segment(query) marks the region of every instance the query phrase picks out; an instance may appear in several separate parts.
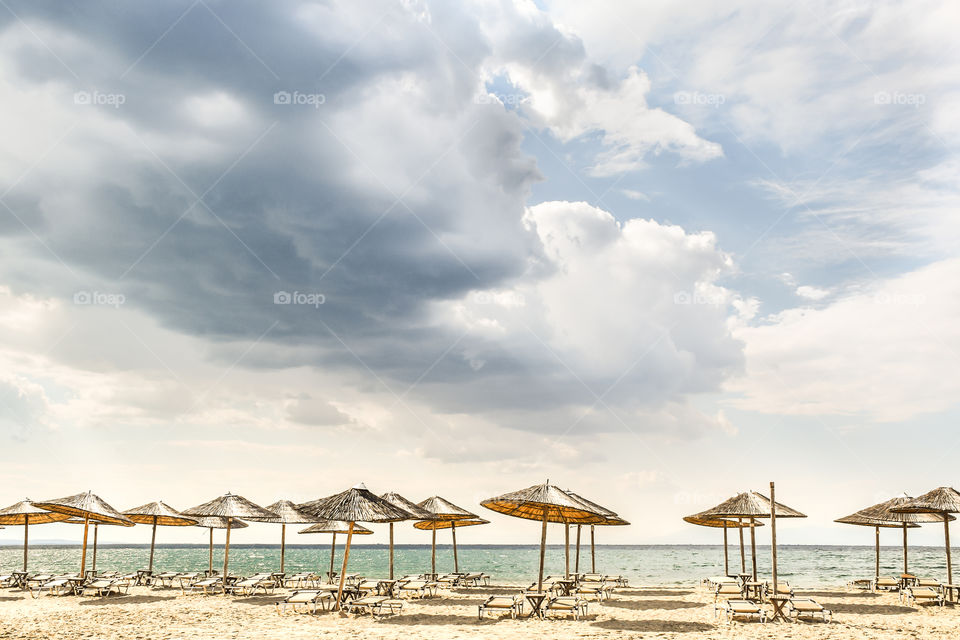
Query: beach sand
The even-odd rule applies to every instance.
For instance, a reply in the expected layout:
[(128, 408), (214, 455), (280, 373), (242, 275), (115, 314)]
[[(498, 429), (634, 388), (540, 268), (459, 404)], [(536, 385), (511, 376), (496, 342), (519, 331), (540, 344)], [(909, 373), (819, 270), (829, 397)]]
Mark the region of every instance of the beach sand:
[(31, 597), (29, 593), (11, 590), (0, 591), (0, 638), (82, 638), (113, 639), (332, 638), (385, 639), (434, 638), (441, 640), (468, 638), (508, 638), (512, 640), (556, 638), (621, 638), (644, 637), (671, 638), (855, 638), (954, 637), (960, 627), (960, 607), (907, 607), (900, 604), (896, 595), (856, 592), (844, 588), (805, 592), (835, 612), (833, 624), (815, 622), (779, 623), (736, 622), (729, 626), (713, 615), (713, 595), (701, 588), (631, 588), (618, 591), (610, 601), (590, 604), (587, 618), (576, 622), (571, 618), (510, 620), (509, 616), (477, 621), (477, 606), (487, 595), (517, 593), (517, 587), (490, 587), (443, 591), (438, 597), (406, 602), (402, 615), (376, 620), (361, 616), (325, 612), (315, 615), (289, 612), (280, 615), (274, 605), (288, 591), (278, 590), (275, 595), (244, 597), (181, 595), (179, 590), (157, 590), (146, 587), (131, 588), (129, 595), (105, 597)]

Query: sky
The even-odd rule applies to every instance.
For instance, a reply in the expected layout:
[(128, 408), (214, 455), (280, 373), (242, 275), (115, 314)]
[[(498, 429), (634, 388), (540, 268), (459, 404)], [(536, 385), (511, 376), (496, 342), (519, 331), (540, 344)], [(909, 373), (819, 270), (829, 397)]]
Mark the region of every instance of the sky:
[[(885, 499), (957, 483), (960, 329), (960, 57), (956, 3), (711, 1), (622, 3), (605, 0), (328, 1), (171, 0), (163, 3), (87, 2), (54, 7), (25, 0), (2, 0), (0, 16), (0, 475), (5, 505), (93, 491), (121, 510), (158, 499), (184, 510), (231, 490), (259, 503), (314, 500), (363, 482), (376, 493), (396, 491), (416, 501), (438, 494), (494, 522), (462, 533), (461, 543), (536, 543), (537, 525), (486, 512), (480, 500), (547, 481), (600, 502), (633, 523), (597, 534), (609, 543), (715, 543), (720, 535), (680, 520), (741, 491), (777, 489), (778, 499), (810, 516), (778, 528), (781, 543), (871, 543), (872, 532), (831, 521)], [(235, 535), (234, 542), (273, 542), (277, 527), (261, 523)], [(147, 542), (147, 528), (102, 531), (105, 542)], [(163, 542), (203, 542), (203, 534), (170, 528)], [(74, 529), (52, 524), (31, 538), (69, 538)], [(939, 527), (913, 533), (920, 544), (941, 544)], [(423, 533), (400, 525), (398, 543), (425, 542)], [(19, 528), (7, 528), (0, 540), (20, 540)]]

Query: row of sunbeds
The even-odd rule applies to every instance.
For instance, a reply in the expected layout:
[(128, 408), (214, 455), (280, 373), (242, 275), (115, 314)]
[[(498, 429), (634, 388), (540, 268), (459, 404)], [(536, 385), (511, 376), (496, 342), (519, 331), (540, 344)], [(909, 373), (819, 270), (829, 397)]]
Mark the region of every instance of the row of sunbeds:
[(123, 574), (115, 572), (99, 574), (92, 574), (82, 577), (78, 574), (47, 574), (41, 573), (28, 576), (18, 576), (14, 574), (0, 575), (0, 586), (5, 587), (21, 586), (24, 590), (28, 590), (34, 599), (44, 595), (62, 596), (67, 595), (88, 595), (105, 596), (113, 594), (125, 594), (136, 582), (138, 578), (137, 573)]
[(771, 616), (763, 605), (771, 601), (771, 597), (783, 600), (782, 610), (788, 618), (798, 621), (803, 618), (818, 619), (826, 623), (832, 622), (833, 613), (811, 597), (798, 596), (788, 582), (779, 581), (775, 591), (769, 583), (756, 581), (742, 581), (735, 577), (724, 576), (704, 579), (703, 584), (714, 591), (714, 617), (722, 615), (728, 625), (738, 618), (747, 619), (756, 619), (763, 624)]
[(911, 606), (930, 604), (944, 606), (946, 599), (945, 586), (937, 580), (905, 575), (898, 579), (891, 577), (878, 577), (871, 581), (854, 581), (854, 586), (862, 586), (864, 582), (868, 583), (873, 592), (883, 591), (898, 592), (900, 601)]

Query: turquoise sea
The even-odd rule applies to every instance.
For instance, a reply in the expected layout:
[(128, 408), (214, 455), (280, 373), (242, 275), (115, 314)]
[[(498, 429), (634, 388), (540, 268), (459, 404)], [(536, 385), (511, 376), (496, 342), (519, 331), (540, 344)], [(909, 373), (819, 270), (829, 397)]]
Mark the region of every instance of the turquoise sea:
[[(703, 577), (723, 574), (723, 551), (721, 545), (599, 545), (596, 552), (597, 570), (603, 573), (625, 575), (634, 585), (690, 585)], [(838, 586), (856, 578), (873, 577), (874, 546), (783, 546), (778, 549), (779, 576), (796, 587)], [(460, 571), (482, 571), (492, 575), (496, 583), (527, 584), (536, 579), (539, 546), (533, 545), (459, 545), (458, 550)], [(279, 566), (279, 545), (254, 545), (234, 544), (230, 550), (230, 570), (232, 574), (247, 575), (260, 571), (277, 570)], [(204, 545), (158, 545), (155, 558), (155, 570), (205, 570), (208, 564), (208, 547)], [(45, 545), (30, 548), (30, 571), (71, 572), (79, 571), (80, 547), (75, 545)], [(149, 545), (100, 545), (97, 554), (97, 570), (133, 571), (147, 566)], [(330, 549), (328, 545), (288, 545), (286, 552), (286, 573), (302, 571), (326, 572), (329, 567)], [(387, 547), (383, 545), (352, 545), (349, 571), (372, 577), (387, 576)], [(909, 549), (910, 572), (946, 580), (944, 550), (936, 547), (917, 547)], [(395, 550), (395, 571), (397, 575), (430, 571), (430, 545), (398, 545)], [(899, 575), (901, 571), (901, 547), (881, 547), (882, 574)], [(19, 569), (22, 562), (22, 547), (4, 545), (0, 550), (0, 571)], [(563, 546), (550, 545), (546, 555), (546, 574), (564, 573)], [(437, 570), (441, 573), (453, 570), (452, 548), (448, 545), (437, 545)], [(763, 576), (769, 576), (770, 547), (758, 545), (758, 571)], [(730, 545), (731, 573), (739, 573), (739, 549)], [(589, 546), (581, 551), (580, 571), (590, 571)], [(214, 566), (222, 568), (222, 544), (214, 547)], [(336, 562), (340, 563), (343, 547), (338, 544)], [(93, 559), (88, 549), (88, 567)], [(750, 561), (748, 548), (747, 563), (749, 572)]]

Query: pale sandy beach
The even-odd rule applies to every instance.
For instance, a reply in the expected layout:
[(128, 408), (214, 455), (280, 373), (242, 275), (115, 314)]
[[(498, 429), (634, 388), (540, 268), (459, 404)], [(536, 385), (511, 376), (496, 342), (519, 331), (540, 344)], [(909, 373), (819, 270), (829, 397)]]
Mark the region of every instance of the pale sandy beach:
[(129, 595), (106, 597), (43, 597), (33, 600), (27, 592), (5, 591), (0, 598), (0, 638), (46, 638), (59, 637), (121, 639), (188, 638), (314, 638), (339, 637), (388, 639), (409, 637), (445, 639), (474, 638), (621, 638), (628, 637), (789, 638), (933, 638), (955, 636), (960, 622), (960, 609), (931, 607), (917, 609), (900, 605), (896, 594), (875, 594), (838, 589), (805, 592), (835, 612), (834, 622), (768, 623), (736, 622), (728, 626), (713, 616), (713, 595), (700, 588), (634, 588), (621, 590), (610, 600), (600, 605), (591, 603), (586, 619), (511, 620), (508, 616), (477, 621), (477, 605), (490, 594), (515, 593), (518, 588), (493, 586), (442, 592), (437, 598), (407, 601), (402, 614), (382, 619), (325, 612), (317, 615), (287, 612), (281, 616), (274, 605), (287, 591), (251, 597), (183, 596), (176, 590), (157, 590), (146, 587), (132, 588)]

